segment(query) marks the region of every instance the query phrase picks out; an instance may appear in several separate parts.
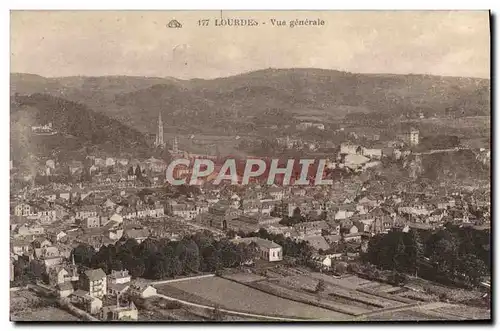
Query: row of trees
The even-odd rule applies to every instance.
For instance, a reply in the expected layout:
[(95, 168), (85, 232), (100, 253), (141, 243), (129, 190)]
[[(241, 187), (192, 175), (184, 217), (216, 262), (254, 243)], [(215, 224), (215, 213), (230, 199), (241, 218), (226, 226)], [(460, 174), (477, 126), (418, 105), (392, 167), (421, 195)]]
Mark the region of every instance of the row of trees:
[[(172, 277), (200, 272), (215, 272), (224, 268), (237, 267), (256, 258), (258, 251), (257, 246), (253, 243), (247, 245), (242, 243), (236, 244), (226, 238), (217, 240), (208, 232), (201, 232), (194, 235), (188, 236), (179, 241), (171, 241), (165, 238), (159, 239), (149, 238), (139, 244), (133, 239), (123, 239), (112, 245), (104, 246), (97, 251), (91, 246), (83, 243), (73, 249), (72, 253), (76, 263), (88, 268), (102, 268), (107, 274), (114, 270), (127, 269), (133, 277), (142, 277), (150, 279), (161, 279), (167, 277)], [(313, 249), (307, 242), (296, 242), (279, 234), (270, 234), (265, 229), (261, 229), (256, 233), (238, 233), (242, 237), (256, 236), (273, 241), (282, 246), (284, 255), (295, 258), (297, 262), (305, 264), (311, 257)]]
[(205, 232), (186, 237), (179, 241), (171, 241), (167, 239), (156, 239), (148, 238), (139, 245), (135, 239), (120, 240), (116, 244), (102, 247), (99, 251), (95, 251), (92, 247), (86, 244), (82, 244), (73, 249), (75, 262), (84, 266), (92, 268), (102, 268), (107, 274), (114, 270), (127, 269), (133, 277), (142, 277), (152, 279), (161, 279), (167, 277), (172, 277), (200, 272), (213, 272), (225, 268), (238, 266), (245, 262), (253, 259), (257, 251), (255, 245), (236, 244), (226, 239), (215, 240), (210, 233)]
[(428, 232), (419, 232), (411, 230), (407, 233), (399, 231), (394, 231), (384, 235), (378, 235), (369, 240), (367, 253), (363, 255), (364, 260), (384, 269), (390, 269), (401, 272), (415, 274), (419, 273), (423, 277), (442, 280), (447, 280), (452, 283), (457, 282), (468, 285), (476, 285), (482, 277), (489, 275), (490, 265), (490, 234), (486, 231), (479, 231), (472, 228), (462, 227), (447, 224), (444, 228), (432, 233)]

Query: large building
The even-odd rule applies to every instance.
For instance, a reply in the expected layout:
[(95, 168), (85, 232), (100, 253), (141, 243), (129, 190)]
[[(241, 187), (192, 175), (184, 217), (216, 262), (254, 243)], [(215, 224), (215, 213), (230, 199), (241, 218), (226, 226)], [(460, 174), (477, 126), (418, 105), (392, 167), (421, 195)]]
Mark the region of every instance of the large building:
[(417, 146), (419, 143), (419, 130), (413, 128), (410, 130), (409, 137), (410, 145), (413, 146)]
[(248, 237), (246, 238), (240, 238), (232, 240), (237, 244), (240, 243), (250, 244), (251, 243), (255, 243), (258, 249), (260, 258), (269, 262), (280, 261), (283, 259), (283, 252), (282, 247), (278, 244), (274, 242), (262, 238), (256, 237)]

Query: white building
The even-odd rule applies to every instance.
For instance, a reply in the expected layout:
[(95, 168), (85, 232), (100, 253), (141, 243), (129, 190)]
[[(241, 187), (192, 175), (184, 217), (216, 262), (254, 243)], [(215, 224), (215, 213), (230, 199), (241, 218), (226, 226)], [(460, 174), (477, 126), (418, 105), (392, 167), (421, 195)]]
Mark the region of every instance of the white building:
[(303, 122), (301, 123), (296, 125), (296, 129), (301, 130), (305, 130), (311, 128), (315, 128), (321, 130), (325, 130), (325, 128), (324, 124), (320, 123), (308, 122)]
[(281, 261), (283, 258), (283, 251), (281, 246), (271, 241), (257, 237), (251, 237), (247, 238), (241, 238), (233, 240), (236, 243), (243, 243), (247, 244), (254, 243), (256, 244), (259, 250), (259, 255), (261, 259), (266, 260), (272, 262), (277, 261)]
[(411, 128), (413, 129), (410, 130), (409, 137), (410, 145), (413, 146), (417, 146), (419, 143), (419, 130)]

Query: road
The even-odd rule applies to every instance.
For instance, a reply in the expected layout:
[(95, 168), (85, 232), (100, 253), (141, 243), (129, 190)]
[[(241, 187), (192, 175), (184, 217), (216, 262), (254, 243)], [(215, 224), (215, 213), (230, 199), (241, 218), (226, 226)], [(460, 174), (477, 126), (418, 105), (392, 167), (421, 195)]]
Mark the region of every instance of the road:
[(164, 280), (152, 282), (151, 285), (157, 285), (169, 283), (184, 281), (189, 280), (200, 279), (204, 278), (213, 277), (216, 275), (214, 274), (204, 274), (206, 275), (202, 275), (189, 277), (174, 279)]
[(206, 230), (220, 235), (224, 235), (226, 234), (222, 231), (211, 227), (207, 227), (200, 224), (194, 223), (185, 220), (182, 222), (193, 227), (196, 229), (200, 230)]
[(455, 151), (466, 150), (470, 150), (470, 148), (464, 147), (458, 147), (454, 148), (444, 149), (439, 149), (422, 152), (417, 152), (411, 154), (415, 155), (424, 155), (440, 153)]
[[(243, 317), (248, 317), (252, 318), (272, 320), (279, 321), (294, 321), (296, 322), (307, 321), (307, 319), (297, 319), (281, 317), (263, 315), (247, 313), (236, 311), (224, 309), (220, 308), (219, 311), (225, 313)], [(199, 308), (213, 310), (214, 307), (198, 304), (182, 300), (172, 297), (167, 296), (160, 294), (155, 295), (168, 300), (174, 300), (179, 302), (184, 305)]]

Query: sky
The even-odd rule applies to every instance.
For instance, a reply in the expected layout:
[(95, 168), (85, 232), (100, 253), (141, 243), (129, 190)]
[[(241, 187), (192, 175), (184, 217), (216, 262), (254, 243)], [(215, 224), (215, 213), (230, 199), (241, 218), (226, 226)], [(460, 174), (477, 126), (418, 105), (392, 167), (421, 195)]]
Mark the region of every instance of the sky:
[[(427, 74), (490, 78), (490, 54), (489, 13), (484, 11), (215, 11), (11, 11), (11, 72), (31, 73), (49, 77), (84, 75), (89, 76), (122, 75), (212, 79), (265, 68), (321, 68), (361, 73)], [(214, 26), (214, 20), (224, 18), (255, 19), (260, 25), (243, 27)], [(301, 26), (290, 28), (289, 21), (296, 19), (324, 20), (324, 26)], [(171, 19), (179, 21), (183, 27), (176, 29), (166, 27)], [(272, 26), (271, 19), (287, 21), (287, 26)], [(209, 26), (198, 26), (199, 19), (210, 19)]]

